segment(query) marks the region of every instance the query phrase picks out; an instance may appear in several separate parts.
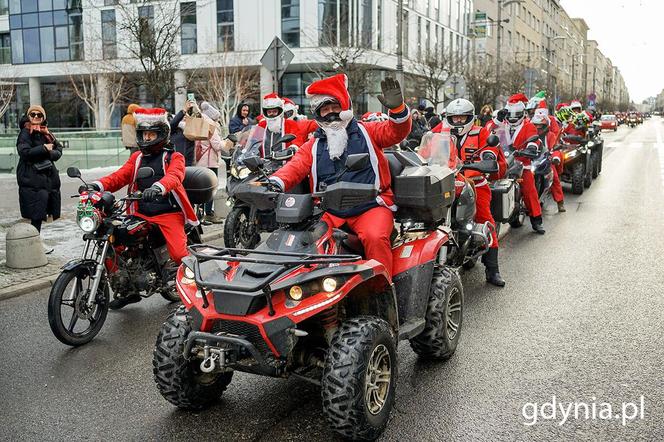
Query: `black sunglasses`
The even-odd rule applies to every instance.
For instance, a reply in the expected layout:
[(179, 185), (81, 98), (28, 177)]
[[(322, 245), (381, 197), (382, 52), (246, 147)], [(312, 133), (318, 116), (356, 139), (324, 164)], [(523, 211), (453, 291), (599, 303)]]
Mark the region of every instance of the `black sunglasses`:
[(42, 118), (45, 116), (41, 113), (33, 112), (29, 114), (30, 117), (37, 118)]

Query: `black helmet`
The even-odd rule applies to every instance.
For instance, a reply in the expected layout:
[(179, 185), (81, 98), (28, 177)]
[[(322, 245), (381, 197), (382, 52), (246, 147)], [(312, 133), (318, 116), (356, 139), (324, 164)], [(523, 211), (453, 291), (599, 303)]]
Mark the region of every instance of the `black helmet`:
[[(170, 126), (167, 120), (167, 114), (165, 110), (160, 108), (149, 109), (139, 108), (134, 111), (134, 115), (136, 123), (136, 139), (138, 147), (144, 155), (148, 155), (159, 152), (170, 142)], [(145, 140), (145, 132), (153, 132), (157, 135), (155, 139), (149, 141)]]

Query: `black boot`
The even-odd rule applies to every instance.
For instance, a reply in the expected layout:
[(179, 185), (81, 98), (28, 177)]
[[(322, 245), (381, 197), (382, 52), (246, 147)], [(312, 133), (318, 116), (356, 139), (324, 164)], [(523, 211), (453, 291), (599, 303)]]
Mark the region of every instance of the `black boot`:
[(116, 299), (109, 303), (109, 309), (114, 310), (118, 310), (124, 307), (129, 304), (134, 303), (141, 301), (141, 296), (137, 294), (132, 294), (132, 295), (121, 297), (116, 298)]
[(542, 235), (545, 234), (545, 229), (543, 228), (542, 221), (542, 216), (534, 217), (531, 216), (530, 219), (532, 227), (533, 230), (537, 233)]
[(486, 268), (485, 269), (486, 281), (491, 284), (500, 287), (505, 287), (505, 282), (499, 273), (498, 258), (498, 248), (491, 248), (482, 256), (482, 261)]

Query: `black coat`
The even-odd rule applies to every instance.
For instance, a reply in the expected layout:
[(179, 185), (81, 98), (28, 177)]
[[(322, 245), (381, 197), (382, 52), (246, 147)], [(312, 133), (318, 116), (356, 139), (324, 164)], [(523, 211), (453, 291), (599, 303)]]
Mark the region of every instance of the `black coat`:
[[(55, 219), (60, 218), (61, 210), (60, 180), (57, 168), (53, 162), (59, 160), (62, 155), (62, 147), (60, 143), (55, 144), (53, 150), (49, 152), (44, 146), (47, 142), (44, 134), (36, 131), (31, 133), (27, 128), (22, 128), (17, 138), (17, 149), (19, 156), (19, 160), (17, 168), (17, 180), (19, 188), (19, 200), (21, 216), (33, 220), (45, 220), (49, 214)], [(44, 160), (52, 161), (52, 167), (48, 170), (39, 172), (33, 165)], [(22, 119), (20, 125), (23, 126), (27, 120)]]
[(184, 119), (184, 112), (180, 111), (170, 120), (171, 134), (170, 139), (176, 151), (181, 153), (185, 158), (185, 166), (195, 166), (195, 142), (188, 139), (184, 136), (184, 131), (178, 127), (179, 123)]

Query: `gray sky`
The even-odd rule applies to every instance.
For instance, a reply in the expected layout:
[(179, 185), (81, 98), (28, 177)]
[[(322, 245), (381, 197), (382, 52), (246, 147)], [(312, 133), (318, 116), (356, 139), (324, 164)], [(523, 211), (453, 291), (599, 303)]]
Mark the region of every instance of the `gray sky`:
[(588, 38), (597, 41), (603, 54), (611, 59), (613, 65), (619, 68), (624, 78), (632, 100), (637, 103), (650, 96), (657, 95), (664, 87), (664, 60), (661, 43), (664, 30), (664, 1), (660, 0), (561, 0), (561, 4), (571, 17), (582, 17), (589, 26)]

